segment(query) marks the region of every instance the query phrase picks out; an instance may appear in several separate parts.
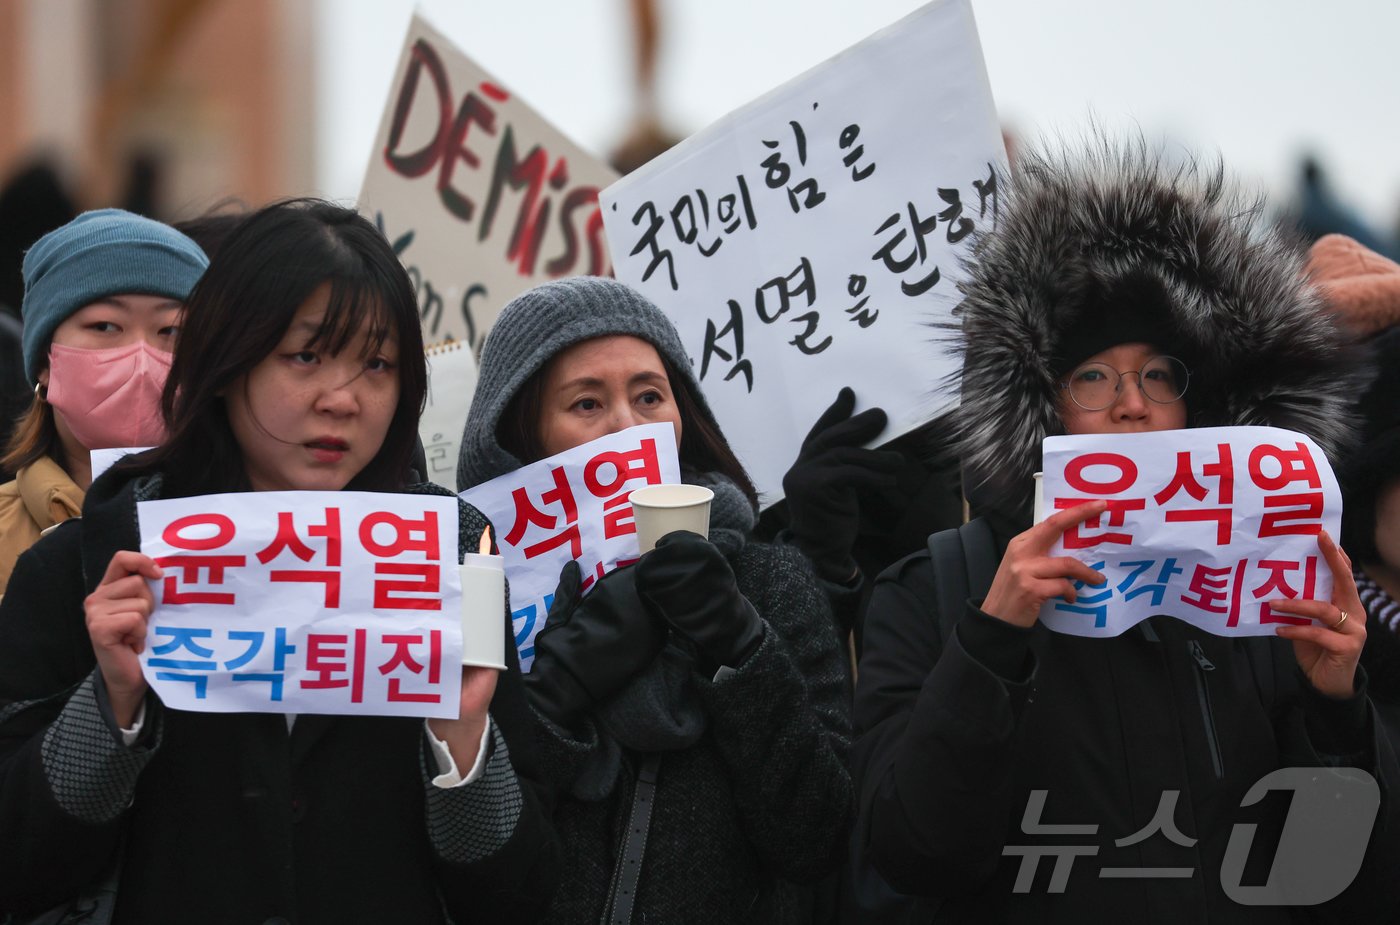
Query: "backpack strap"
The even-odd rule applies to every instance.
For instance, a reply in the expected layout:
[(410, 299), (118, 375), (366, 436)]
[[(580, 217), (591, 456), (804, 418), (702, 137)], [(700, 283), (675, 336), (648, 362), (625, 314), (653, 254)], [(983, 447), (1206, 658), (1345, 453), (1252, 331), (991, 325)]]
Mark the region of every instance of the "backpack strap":
[(995, 541), (990, 525), (983, 518), (977, 518), (957, 528), (951, 528), (932, 534), (928, 539), (928, 547), (936, 581), (940, 637), (945, 640), (950, 637), (957, 622), (961, 617), (969, 598), (984, 596), (990, 587), (998, 565)]

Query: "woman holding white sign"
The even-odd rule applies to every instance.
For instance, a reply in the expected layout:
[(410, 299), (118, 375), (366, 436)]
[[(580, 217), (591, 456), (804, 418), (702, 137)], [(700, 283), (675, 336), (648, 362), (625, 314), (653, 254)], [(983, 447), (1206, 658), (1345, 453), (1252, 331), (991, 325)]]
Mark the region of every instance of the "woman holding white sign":
[[(1306, 834), (1300, 874), (1298, 838), (1278, 842), (1288, 803), (1245, 796), (1252, 786), (1278, 769), (1304, 767), (1306, 780), (1330, 788), (1317, 766), (1361, 767), (1387, 788), (1400, 781), (1393, 749), (1375, 719), (1358, 662), (1367, 629), (1346, 556), (1324, 532), (1316, 546), (1335, 583), (1331, 600), (1269, 600), (1274, 613), (1312, 618), (1312, 625), (1279, 627), (1276, 638), (1212, 635), (1181, 621), (1156, 615), (1109, 639), (1053, 633), (1038, 619), (1044, 603), (1094, 596), (1104, 575), (1074, 557), (1049, 555), (1060, 536), (1105, 515), (1106, 501), (1083, 503), (1031, 525), (1032, 488), (1044, 436), (1059, 434), (1133, 434), (1207, 425), (1269, 424), (1302, 432), (1335, 455), (1349, 437), (1348, 407), (1364, 371), (1299, 275), (1302, 254), (1259, 224), (1258, 212), (1232, 195), (1220, 174), (1164, 164), (1141, 145), (1120, 151), (1102, 147), (1079, 156), (1023, 155), (994, 230), (980, 242), (961, 305), (963, 466), (969, 498), (981, 518), (882, 574), (870, 603), (856, 702), (860, 850), (893, 889), (921, 899), (924, 915), (949, 921), (1042, 922), (1133, 920), (1294, 922), (1292, 905), (1337, 900), (1351, 909), (1380, 905), (1378, 873), (1396, 862), (1394, 801), (1386, 802), (1359, 876), (1346, 862), (1367, 852), (1368, 818), (1333, 850)], [(1254, 852), (1236, 853), (1243, 823), (1259, 826)], [(1300, 808), (1288, 820), (1294, 836), (1319, 820)], [(1326, 791), (1328, 820), (1342, 807), (1342, 789)], [(1271, 894), (1249, 892), (1267, 880)]]
[(815, 882), (835, 869), (848, 831), (851, 788), (844, 760), (848, 742), (848, 668), (826, 602), (804, 557), (794, 549), (752, 541), (756, 507), (753, 489), (704, 400), (677, 332), (661, 311), (629, 287), (605, 278), (576, 278), (544, 284), (507, 305), (487, 339), (460, 456), (458, 486), (465, 489), (610, 433), (640, 424), (668, 423), (675, 429), (683, 480), (714, 490), (708, 538), (680, 530), (666, 535), (634, 565), (612, 571), (582, 596), (578, 561), (566, 564), (526, 682), (546, 771), (558, 795), (554, 820), (564, 846), (564, 880), (548, 915), (552, 923), (645, 921), (790, 923), (810, 920)]
[[(228, 239), (193, 296), (162, 404), (171, 437), (157, 449), (123, 461), (93, 483), (81, 519), (64, 524), (22, 556), (0, 611), (0, 829), (0, 906), (25, 916), (73, 903), (98, 888), (115, 897), (115, 923), (187, 922), (514, 921), (533, 919), (552, 891), (557, 851), (546, 815), (525, 772), (531, 750), (514, 651), (503, 653), (509, 670), (464, 669), (456, 719), (190, 712), (166, 706), (147, 686), (140, 661), (161, 567), (140, 552), (136, 502), (243, 491), (446, 493), (405, 481), (427, 378), (412, 284), (381, 234), (353, 211), (313, 200), (274, 205), (248, 217)], [(475, 550), (486, 521), (475, 509), (460, 504), (460, 551)]]

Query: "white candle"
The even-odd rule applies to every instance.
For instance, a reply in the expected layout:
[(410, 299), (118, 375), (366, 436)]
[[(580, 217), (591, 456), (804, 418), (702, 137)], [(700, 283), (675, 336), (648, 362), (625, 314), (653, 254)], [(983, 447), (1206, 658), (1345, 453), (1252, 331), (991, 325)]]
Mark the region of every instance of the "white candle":
[(460, 568), (462, 595), (462, 665), (504, 669), (505, 623), (505, 574), (502, 556), (467, 553)]

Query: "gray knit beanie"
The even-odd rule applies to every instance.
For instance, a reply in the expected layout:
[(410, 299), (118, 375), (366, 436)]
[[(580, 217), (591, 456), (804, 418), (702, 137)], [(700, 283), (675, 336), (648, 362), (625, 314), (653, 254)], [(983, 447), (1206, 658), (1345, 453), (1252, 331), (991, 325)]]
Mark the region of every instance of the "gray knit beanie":
[(25, 287), (22, 308), (24, 326), (22, 344), (26, 375), (32, 386), (45, 365), (54, 330), (74, 312), (104, 297), (123, 294), (154, 295), (184, 301), (209, 264), (208, 259), (196, 243), (170, 226), (117, 208), (89, 211), (40, 238), (25, 255), (22, 270)]
[(614, 279), (598, 277), (572, 277), (543, 284), (516, 297), (503, 309), (485, 342), (474, 397), (464, 431), (457, 473), (459, 492), (511, 471), (525, 464), (499, 445), (496, 431), (503, 412), (526, 381), (560, 351), (580, 342), (607, 335), (632, 335), (651, 343), (683, 378), (710, 423), (719, 429), (701, 391), (690, 360), (671, 321), (645, 297)]

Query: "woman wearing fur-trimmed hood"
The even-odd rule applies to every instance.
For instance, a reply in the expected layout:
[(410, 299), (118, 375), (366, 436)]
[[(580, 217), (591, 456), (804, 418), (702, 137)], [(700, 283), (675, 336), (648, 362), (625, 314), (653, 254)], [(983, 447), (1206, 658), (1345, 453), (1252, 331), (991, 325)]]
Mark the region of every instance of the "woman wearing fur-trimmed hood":
[[(949, 921), (1071, 921), (1127, 915), (1194, 921), (1291, 921), (1291, 909), (1236, 905), (1221, 886), (1225, 850), (1246, 789), (1271, 771), (1291, 765), (1354, 764), (1388, 784), (1400, 771), (1387, 739), (1379, 735), (1356, 661), (1365, 638), (1364, 618), (1341, 551), (1325, 539), (1319, 544), (1337, 579), (1332, 602), (1289, 602), (1319, 624), (1280, 630), (1285, 639), (1215, 637), (1178, 621), (1157, 616), (1110, 640), (1051, 633), (1036, 620), (1042, 601), (1103, 580), (1080, 561), (1046, 556), (1060, 532), (1103, 512), (1102, 501), (1063, 511), (1031, 527), (1032, 478), (1047, 434), (1158, 431), (1188, 426), (1265, 424), (1306, 432), (1332, 456), (1350, 440), (1349, 406), (1365, 376), (1315, 295), (1301, 279), (1302, 252), (1261, 218), (1216, 169), (1169, 165), (1140, 143), (1119, 148), (1099, 141), (1086, 152), (1024, 155), (993, 230), (979, 241), (963, 284), (961, 436), (966, 493), (988, 526), (984, 549), (963, 548), (968, 561), (981, 557), (996, 574), (971, 591), (963, 614), (939, 614), (940, 587), (955, 580), (924, 551), (882, 574), (870, 603), (857, 697), (858, 848), (895, 890), (922, 898)], [(1095, 858), (1074, 867), (1066, 885), (1018, 887), (1022, 859), (1012, 846), (1043, 842), (1020, 828), (1037, 792), (1049, 792), (1042, 822), (1093, 826), (1087, 836), (1049, 840), (1094, 845)], [(1142, 837), (1166, 793), (1178, 794), (1172, 821), (1186, 838)], [(1394, 856), (1395, 819), (1379, 818), (1368, 861)], [(1190, 868), (1190, 877), (1099, 878), (1098, 869)], [(1364, 905), (1378, 896), (1364, 873), (1340, 901)], [(1263, 819), (1264, 827), (1282, 825), (1283, 811)]]

